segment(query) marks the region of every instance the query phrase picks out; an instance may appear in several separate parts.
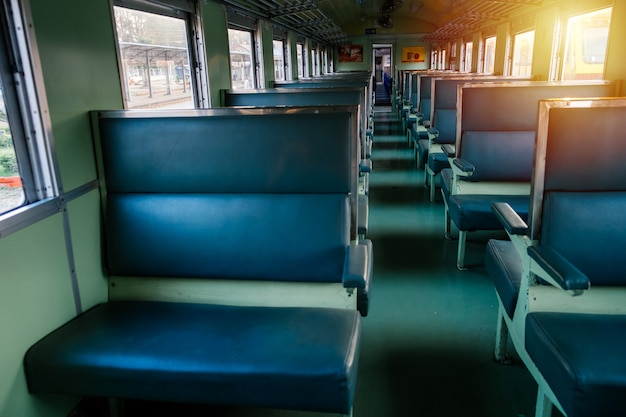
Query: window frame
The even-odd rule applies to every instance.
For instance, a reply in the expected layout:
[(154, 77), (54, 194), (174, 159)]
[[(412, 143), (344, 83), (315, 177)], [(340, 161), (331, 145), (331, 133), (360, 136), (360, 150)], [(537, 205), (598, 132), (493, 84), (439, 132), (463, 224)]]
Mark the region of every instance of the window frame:
[[(551, 79), (564, 80), (569, 80), (574, 79), (579, 80), (604, 79), (606, 67), (606, 55), (608, 51), (608, 40), (610, 37), (611, 23), (614, 6), (606, 6), (600, 8), (588, 10), (578, 10), (563, 16), (559, 20), (559, 30), (558, 47), (555, 54), (554, 65), (553, 64), (554, 71), (551, 75)], [(582, 20), (606, 11), (610, 11), (609, 22), (607, 26), (607, 41), (605, 47), (604, 60), (602, 63), (602, 72), (577, 72), (577, 65), (584, 64), (585, 66), (594, 65), (587, 62), (578, 62), (576, 50), (580, 47), (575, 43), (571, 44), (572, 40), (569, 37), (570, 24), (578, 24)], [(574, 55), (568, 56), (571, 47), (575, 50)], [(583, 41), (583, 48), (585, 39), (581, 37)], [(566, 74), (571, 75), (566, 78)]]
[(62, 189), (54, 148), (51, 125), (36, 42), (33, 27), (29, 4), (27, 0), (2, 0), (1, 20), (2, 26), (0, 37), (2, 49), (0, 63), (3, 88), (3, 99), (5, 103), (24, 194), (24, 201), (21, 205), (0, 214), (0, 238), (36, 222), (58, 211), (61, 204), (59, 197)]
[[(206, 73), (206, 55), (202, 45), (195, 39), (203, 39), (203, 29), (200, 9), (198, 3), (188, 0), (110, 0), (110, 4), (113, 29), (115, 33), (116, 47), (118, 66), (120, 74), (125, 74), (125, 70), (120, 49), (114, 10), (114, 6), (184, 20), (186, 25), (186, 38), (190, 72), (190, 86), (194, 108), (211, 108), (208, 81), (208, 77)], [(120, 78), (125, 107), (128, 102), (127, 91), (124, 80)]]
[(305, 64), (305, 48), (304, 43), (300, 42), (296, 42), (296, 58), (297, 73), (299, 78), (303, 78), (304, 76), (305, 70), (304, 72)]
[[(534, 27), (525, 30), (512, 35), (512, 39), (513, 45), (511, 49), (511, 54), (510, 75), (517, 76), (532, 75), (533, 55), (534, 51), (535, 37), (536, 31)], [(520, 41), (523, 36), (529, 37), (532, 32), (532, 42), (530, 42), (529, 58), (530, 58), (529, 65), (530, 63), (528, 74), (524, 74), (520, 73), (515, 69), (519, 70), (520, 66), (516, 64), (516, 58), (519, 58), (520, 49), (518, 49)], [(528, 66), (524, 66), (525, 69)]]
[(273, 54), (274, 80), (279, 81), (283, 81), (287, 80), (287, 76), (288, 70), (286, 49), (287, 47), (285, 39), (275, 36), (272, 40), (273, 48), (273, 52), (277, 51), (275, 43), (280, 41), (280, 50), (282, 54), (282, 79), (277, 77), (276, 76), (276, 56), (277, 55)]
[(462, 72), (471, 73), (472, 71), (474, 42), (471, 40), (463, 42), (463, 52), (461, 70)]
[[(496, 35), (485, 36), (482, 40), (482, 67), (480, 72), (484, 74), (493, 74), (494, 70), (497, 41)], [(487, 67), (491, 66), (491, 68)]]
[[(229, 22), (227, 26), (227, 30), (234, 30), (243, 32), (247, 32), (250, 36), (250, 54), (251, 64), (250, 69), (252, 73), (250, 74), (251, 78), (252, 85), (247, 88), (256, 88), (259, 82), (258, 77), (258, 64), (256, 51), (257, 47), (256, 31), (255, 30), (240, 26)], [(229, 40), (229, 65), (231, 72), (231, 81), (232, 79), (232, 65), (230, 49), (230, 38)], [(231, 85), (234, 90), (235, 87)]]

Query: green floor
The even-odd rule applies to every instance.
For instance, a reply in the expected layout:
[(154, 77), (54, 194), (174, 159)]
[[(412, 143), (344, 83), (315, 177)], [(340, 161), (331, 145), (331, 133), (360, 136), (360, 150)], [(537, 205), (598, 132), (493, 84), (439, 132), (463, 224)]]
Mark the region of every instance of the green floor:
[[(396, 119), (387, 106), (376, 111), (373, 156), (373, 172), (370, 178), (370, 224), (368, 236), (373, 242), (375, 255), (370, 314), (363, 319), (361, 356), (353, 417), (453, 417), (532, 417), (534, 413), (536, 385), (520, 361), (508, 366), (497, 365), (492, 358), (495, 331), (497, 302), (493, 287), (483, 268), (483, 254), (486, 241), (491, 235), (475, 233), (468, 236), (466, 263), (471, 269), (461, 272), (455, 268), (456, 242), (443, 240), (443, 202), (429, 203), (427, 190), (423, 186), (423, 171), (415, 167), (412, 150), (408, 146)], [(191, 407), (163, 404), (129, 403), (127, 415), (131, 417), (159, 416), (317, 417), (321, 414), (224, 407)], [(75, 415), (100, 417), (98, 410)]]
[(369, 237), (374, 243), (375, 261), (371, 313), (363, 322), (363, 345), (355, 408), (355, 417), (394, 416), (439, 416), (514, 417), (534, 415), (536, 385), (521, 363), (508, 366), (497, 365), (492, 359), (497, 309), (497, 302), (493, 286), (484, 269), (483, 258), (486, 240), (495, 234), (469, 233), (466, 256), (467, 271), (458, 271), (455, 266), (457, 243), (444, 239), (444, 207), (439, 195), (438, 202), (430, 203), (423, 181), (424, 171), (415, 167), (413, 154), (400, 130), (399, 123), (388, 108), (380, 108), (376, 114), (372, 172), (370, 180), (370, 220)]

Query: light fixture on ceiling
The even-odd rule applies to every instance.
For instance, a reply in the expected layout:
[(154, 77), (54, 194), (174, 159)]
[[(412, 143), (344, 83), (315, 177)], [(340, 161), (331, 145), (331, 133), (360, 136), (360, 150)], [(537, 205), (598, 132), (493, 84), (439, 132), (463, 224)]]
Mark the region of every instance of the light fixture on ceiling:
[(387, 28), (392, 28), (393, 24), (391, 14), (399, 9), (402, 5), (402, 0), (386, 0), (381, 7), (381, 17), (377, 19), (376, 23), (382, 27)]

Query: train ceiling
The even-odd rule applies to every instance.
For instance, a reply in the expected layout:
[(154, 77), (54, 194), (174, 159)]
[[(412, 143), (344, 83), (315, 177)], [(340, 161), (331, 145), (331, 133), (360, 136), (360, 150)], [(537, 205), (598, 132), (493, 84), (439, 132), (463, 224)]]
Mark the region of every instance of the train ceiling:
[(495, 1), (473, 0), (224, 0), (227, 5), (259, 17), (267, 18), (279, 25), (325, 43), (340, 44), (348, 42), (350, 36), (361, 35), (367, 31), (379, 34), (422, 34), (426, 41), (436, 43), (457, 39), (463, 34), (489, 24), (495, 24), (510, 16), (532, 13), (549, 0), (501, 0)]

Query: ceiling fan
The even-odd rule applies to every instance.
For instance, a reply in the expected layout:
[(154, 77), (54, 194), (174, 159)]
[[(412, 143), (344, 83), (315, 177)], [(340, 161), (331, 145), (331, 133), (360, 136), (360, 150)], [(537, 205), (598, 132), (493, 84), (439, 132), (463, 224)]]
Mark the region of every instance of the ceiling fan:
[(381, 17), (376, 20), (377, 24), (385, 28), (392, 28), (393, 24), (391, 14), (399, 9), (402, 5), (402, 0), (386, 0), (381, 7)]

